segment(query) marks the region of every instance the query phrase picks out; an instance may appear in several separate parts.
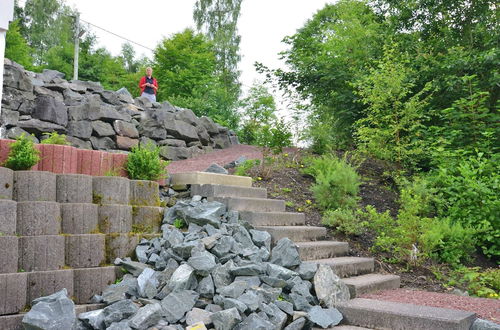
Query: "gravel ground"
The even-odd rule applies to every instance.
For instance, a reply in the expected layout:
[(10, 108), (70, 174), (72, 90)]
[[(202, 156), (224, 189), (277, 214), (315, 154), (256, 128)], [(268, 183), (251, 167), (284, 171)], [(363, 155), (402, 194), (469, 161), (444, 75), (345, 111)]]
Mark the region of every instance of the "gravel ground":
[(388, 290), (370, 294), (363, 295), (362, 298), (366, 298), (380, 300), (413, 304), (445, 308), (475, 312), (479, 318), (487, 319), (496, 323), (500, 323), (500, 300), (483, 298), (467, 297), (443, 293), (429, 292), (417, 290), (399, 289), (394, 290)]
[(244, 156), (250, 159), (262, 159), (262, 154), (257, 147), (246, 145), (236, 145), (229, 148), (215, 151), (189, 159), (171, 162), (167, 167), (168, 173), (181, 173), (195, 171), (203, 171), (213, 163), (223, 166), (235, 160), (240, 156)]

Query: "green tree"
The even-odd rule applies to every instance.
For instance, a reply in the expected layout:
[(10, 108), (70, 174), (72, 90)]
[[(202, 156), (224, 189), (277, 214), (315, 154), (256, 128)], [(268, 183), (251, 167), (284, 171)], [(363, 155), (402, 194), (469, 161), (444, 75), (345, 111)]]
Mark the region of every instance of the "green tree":
[(122, 44), (121, 55), (125, 64), (126, 68), (129, 73), (132, 73), (137, 72), (138, 67), (138, 63), (135, 60), (135, 51), (133, 47), (129, 42)]
[(195, 4), (193, 15), (198, 30), (204, 32), (213, 43), (214, 50), (216, 58), (216, 73), (220, 81), (221, 91), (217, 100), (218, 106), (224, 108), (224, 112), (234, 111), (241, 91), (239, 80), (240, 73), (237, 67), (241, 57), (239, 53), (239, 46), (241, 38), (237, 30), (237, 25), (240, 14), (242, 0), (197, 0)]
[(6, 40), (5, 57), (10, 59), (24, 66), (26, 69), (31, 70), (33, 65), (33, 59), (31, 55), (32, 49), (28, 45), (26, 39), (22, 35), (20, 31), (19, 20), (15, 20), (9, 24), (9, 29), (6, 35)]

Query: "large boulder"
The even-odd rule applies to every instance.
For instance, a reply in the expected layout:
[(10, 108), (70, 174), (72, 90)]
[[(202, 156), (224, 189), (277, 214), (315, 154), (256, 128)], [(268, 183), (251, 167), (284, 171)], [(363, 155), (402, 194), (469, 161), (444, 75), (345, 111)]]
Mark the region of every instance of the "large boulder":
[(189, 142), (198, 140), (198, 134), (195, 127), (183, 121), (177, 120), (171, 121), (164, 121), (164, 126), (168, 134), (172, 135), (173, 137), (181, 139)]
[(22, 322), (25, 330), (43, 330), (66, 329), (72, 329), (76, 321), (75, 306), (72, 300), (68, 298), (66, 288), (51, 295), (36, 299), (32, 303), (32, 307), (30, 311), (24, 315)]
[(63, 102), (51, 96), (47, 95), (39, 95), (35, 100), (35, 108), (33, 109), (32, 116), (33, 118), (54, 123), (62, 126), (66, 126), (68, 122), (68, 115), (66, 107)]

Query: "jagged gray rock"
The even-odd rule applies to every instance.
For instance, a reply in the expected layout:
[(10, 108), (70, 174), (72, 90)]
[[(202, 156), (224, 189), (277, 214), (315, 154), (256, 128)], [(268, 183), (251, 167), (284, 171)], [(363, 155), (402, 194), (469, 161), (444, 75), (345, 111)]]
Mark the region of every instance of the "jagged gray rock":
[(214, 313), (212, 316), (212, 321), (216, 330), (231, 330), (237, 324), (241, 321), (241, 316), (236, 308), (232, 308)]
[(334, 274), (332, 269), (327, 265), (319, 265), (318, 269), (314, 277), (314, 286), (316, 295), (319, 299), (320, 303), (327, 307), (331, 308), (335, 307), (337, 303), (349, 300), (350, 296), (349, 288), (347, 286), (338, 276)]
[(129, 320), (128, 325), (130, 328), (140, 330), (145, 330), (154, 325), (161, 319), (163, 312), (162, 306), (158, 302), (153, 304), (149, 304), (145, 306), (140, 308), (134, 316)]
[(100, 330), (104, 330), (106, 327), (104, 320), (104, 316), (103, 309), (98, 309), (100, 310), (88, 311), (90, 312), (81, 313), (78, 315), (78, 319), (82, 321), (83, 321), (84, 324), (88, 326), (92, 329)]
[(297, 266), (301, 264), (298, 248), (290, 239), (286, 238), (282, 238), (277, 242), (276, 246), (272, 249), (271, 256), (271, 263), (277, 264), (284, 267), (290, 267)]
[(134, 303), (130, 300), (125, 299), (114, 303), (108, 306), (103, 309), (104, 322), (107, 328), (112, 324), (116, 323), (128, 318), (133, 315), (138, 311), (139, 307)]
[(214, 163), (210, 165), (204, 172), (214, 173), (221, 174), (228, 174), (228, 171), (224, 168), (217, 164)]
[(471, 330), (500, 330), (500, 324), (494, 323), (494, 322), (478, 318), (473, 323), (471, 327)]
[(173, 323), (178, 321), (184, 317), (187, 312), (191, 310), (194, 306), (199, 296), (196, 292), (188, 290), (184, 290), (182, 291), (175, 291), (170, 294), (161, 301), (161, 305), (163, 308), (165, 317), (168, 322)]
[(307, 318), (312, 322), (324, 328), (330, 327), (339, 324), (343, 317), (341, 313), (337, 309), (333, 308), (324, 309), (319, 306), (314, 306), (308, 311)]
[(42, 330), (65, 329), (71, 329), (76, 321), (75, 308), (73, 301), (68, 298), (66, 288), (51, 295), (35, 299), (32, 303), (32, 308), (23, 318), (22, 323), (25, 329), (30, 330)]

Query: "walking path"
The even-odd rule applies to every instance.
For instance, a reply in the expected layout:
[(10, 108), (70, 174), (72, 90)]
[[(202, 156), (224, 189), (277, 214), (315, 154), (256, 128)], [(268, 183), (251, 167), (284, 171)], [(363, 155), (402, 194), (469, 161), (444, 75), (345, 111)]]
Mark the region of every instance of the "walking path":
[(208, 168), (211, 164), (215, 163), (221, 166), (223, 166), (235, 160), (240, 156), (244, 156), (248, 159), (262, 159), (262, 153), (258, 147), (246, 145), (235, 145), (229, 148), (215, 151), (208, 153), (189, 159), (171, 162), (167, 167), (168, 173), (182, 173), (196, 171), (203, 171)]

